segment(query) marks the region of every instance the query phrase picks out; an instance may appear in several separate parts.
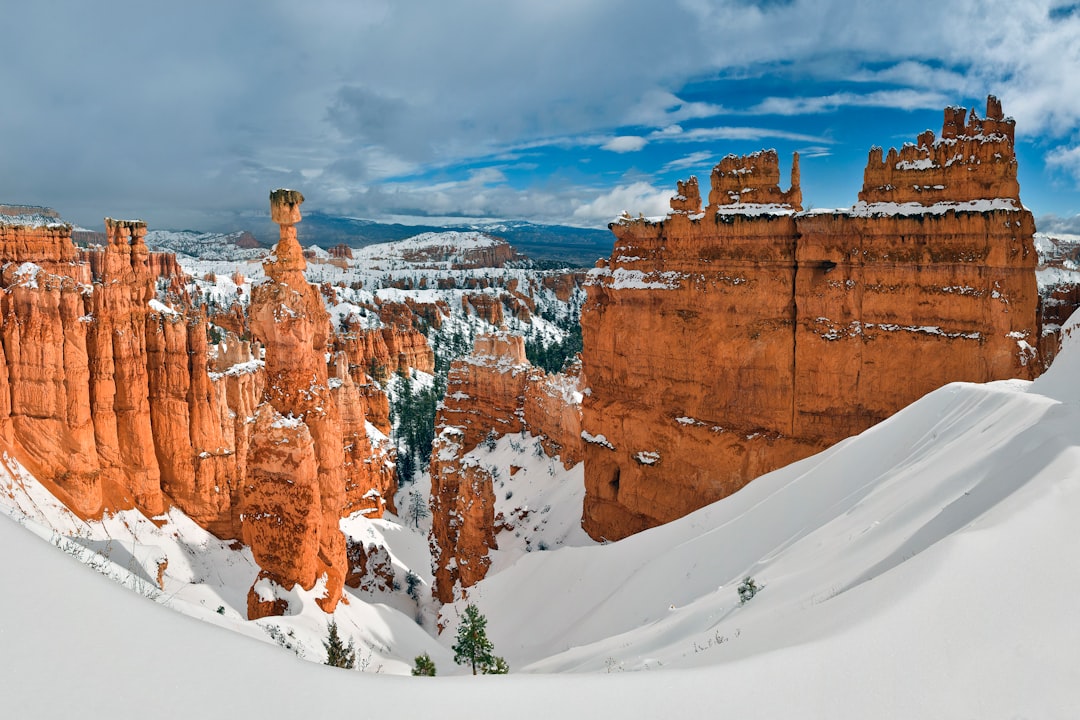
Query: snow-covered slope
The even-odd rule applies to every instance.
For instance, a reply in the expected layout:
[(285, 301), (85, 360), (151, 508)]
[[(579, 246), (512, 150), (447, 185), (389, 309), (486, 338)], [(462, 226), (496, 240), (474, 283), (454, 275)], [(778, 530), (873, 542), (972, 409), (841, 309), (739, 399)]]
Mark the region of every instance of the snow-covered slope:
[[(7, 520), (0, 522), (0, 644), (0, 701), (11, 716), (54, 716), (75, 708), (84, 716), (283, 716), (350, 711), (424, 717), (659, 717), (692, 716), (875, 718), (1073, 718), (1080, 707), (1080, 562), (1080, 332), (1074, 319), (1066, 346), (1047, 375), (1034, 383), (953, 384), (935, 392), (867, 432), (812, 458), (762, 477), (735, 495), (676, 522), (612, 544), (526, 553), (472, 589), (469, 597), (487, 614), (489, 635), (514, 672), (510, 677), (413, 679), (363, 676), (293, 661), (287, 654), (169, 612), (82, 568)], [(423, 645), (393, 609), (352, 599), (350, 604), (402, 658)], [(443, 673), (457, 606), (442, 613), (452, 626), (433, 644)], [(763, 589), (740, 606), (736, 588), (749, 575)]]

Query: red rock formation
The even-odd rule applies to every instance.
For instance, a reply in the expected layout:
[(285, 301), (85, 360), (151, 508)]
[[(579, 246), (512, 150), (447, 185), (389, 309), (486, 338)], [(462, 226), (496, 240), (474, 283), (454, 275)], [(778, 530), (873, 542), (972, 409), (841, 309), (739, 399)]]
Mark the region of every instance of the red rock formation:
[[(713, 169), (711, 179), (712, 187), (709, 196), (709, 210), (714, 212), (720, 206), (747, 204), (778, 204), (801, 211), (801, 195), (798, 153), (794, 154), (791, 175), (791, 188), (785, 192), (779, 189), (779, 162), (775, 150), (764, 150), (745, 156), (728, 155)], [(672, 209), (678, 212), (691, 214), (700, 212), (700, 204), (692, 203), (697, 189), (696, 177), (679, 187), (678, 194), (672, 203)]]
[(87, 341), (90, 375), (90, 397), (98, 454), (104, 479), (116, 483), (130, 493), (139, 507), (150, 514), (159, 514), (164, 508), (151, 424), (146, 353), (146, 330), (149, 300), (153, 297), (153, 283), (147, 263), (148, 251), (143, 239), (146, 233), (145, 222), (106, 219), (107, 242), (100, 283), (95, 283), (93, 295), (93, 320), (89, 325)]
[(506, 263), (521, 259), (516, 250), (501, 238), (474, 232), (452, 232), (424, 233), (409, 239), (409, 244), (401, 253), (401, 257), (409, 263), (422, 267), (450, 267), (454, 269), (495, 268), (505, 267)]
[(395, 574), (391, 557), (386, 547), (375, 543), (367, 544), (350, 538), (347, 547), (347, 554), (349, 561), (349, 574), (345, 583), (351, 587), (368, 592), (387, 592), (393, 590), (395, 582)]
[(467, 314), (470, 310), (486, 322), (497, 327), (501, 326), (504, 322), (503, 306), (500, 300), (493, 295), (483, 294), (470, 294), (462, 296), (462, 308)]
[(581, 453), (579, 396), (575, 397), (577, 378), (545, 374), (526, 360), (523, 337), (502, 333), (477, 336), (472, 355), (451, 365), (445, 398), (436, 418), (436, 434), (430, 466), (432, 480), (430, 545), (432, 549), (435, 597), (445, 603), (453, 600), (457, 588), (469, 588), (484, 577), (490, 564), (489, 550), (497, 548), (492, 479), (486, 468), (465, 456), (490, 434), (503, 435), (527, 430), (537, 435), (545, 432), (544, 447), (550, 454), (563, 453), (563, 462), (568, 468)]
[[(175, 253), (167, 252), (149, 252), (147, 258), (147, 265), (149, 273), (153, 278), (182, 279), (185, 275), (176, 258)], [(100, 283), (106, 262), (106, 246), (108, 242), (108, 235), (105, 235), (105, 243), (101, 246), (82, 248), (77, 248), (78, 262), (89, 264), (91, 279)]]
[(325, 593), (319, 604), (330, 612), (339, 601), (347, 569), (344, 538), (337, 524), (345, 502), (344, 447), (339, 409), (330, 394), (325, 355), (329, 333), (329, 319), (318, 290), (302, 276), (306, 263), (295, 233), (303, 197), (297, 191), (279, 190), (271, 194), (271, 218), (279, 224), (281, 239), (263, 265), (269, 280), (253, 289), (249, 321), (252, 332), (265, 346), (265, 381), (263, 402), (256, 412), (256, 424), (248, 454), (248, 468), (242, 503), (243, 536), (260, 566), (269, 577), (287, 590), (298, 584), (310, 591), (320, 577), (325, 577)]
[[(150, 254), (143, 240), (146, 230), (143, 222), (106, 220), (105, 247), (80, 255), (70, 240), (70, 226), (35, 221), (33, 225), (0, 225), (0, 442), (77, 513), (88, 518), (105, 510), (136, 506), (154, 516), (173, 503), (221, 538), (245, 537), (264, 570), (249, 596), (252, 616), (286, 609), (279, 591), (298, 583), (310, 589), (322, 578), (327, 592), (320, 602), (330, 611), (337, 601), (348, 566), (338, 518), (356, 508), (378, 517), (392, 501), (396, 480), (389, 450), (367, 426), (365, 416), (371, 414), (388, 429), (386, 395), (353, 383), (343, 361), (335, 378), (328, 378), (326, 356), (329, 322), (320, 291), (303, 280), (303, 261), (294, 237), (299, 193), (275, 193), (274, 216), (282, 225), (282, 241), (267, 266), (270, 281), (259, 288), (252, 305), (252, 329), (266, 342), (267, 374), (259, 357), (264, 350), (230, 334), (211, 350), (206, 314), (190, 306), (181, 287), (164, 304), (154, 297), (155, 277), (162, 272), (175, 281), (179, 269), (172, 254)], [(419, 358), (418, 344), (395, 336), (398, 355)], [(237, 332), (245, 331), (245, 319), (237, 303), (233, 315)]]
[[(799, 213), (797, 194), (778, 190), (774, 154), (764, 153), (741, 159), (725, 158), (714, 172), (709, 208), (699, 219), (688, 200), (676, 200), (673, 213), (661, 223), (627, 219), (613, 226), (617, 244), (609, 262), (592, 271), (583, 317), (585, 397), (583, 407), (586, 473), (585, 528), (593, 537), (614, 539), (676, 518), (731, 493), (760, 474), (806, 456), (866, 428), (943, 383), (1034, 376), (1040, 368), (1033, 358), (1038, 332), (1031, 215), (1019, 205), (1003, 201), (972, 206), (932, 206), (897, 216), (895, 206), (861, 204), (851, 211)], [(1001, 163), (970, 163), (962, 166), (966, 180), (956, 195), (921, 195), (968, 202), (973, 188), (991, 188), (991, 199), (1002, 197)], [(1012, 158), (998, 133), (1007, 121), (995, 119), (990, 144)], [(724, 207), (726, 199), (746, 201), (774, 204)], [(873, 157), (867, 172), (867, 187), (878, 183)], [(957, 135), (944, 134), (957, 144), (982, 142)]]
[(13, 443), (13, 452), (40, 480), (58, 487), (66, 504), (79, 515), (88, 516), (100, 511), (103, 500), (101, 464), (96, 443), (88, 389), (90, 381), (87, 350), (87, 327), (92, 320), (84, 303), (83, 288), (69, 277), (50, 274), (33, 264), (12, 267), (22, 259), (16, 257), (3, 273), (6, 291), (2, 294), (4, 375), (2, 391), (6, 420), (4, 433)]
[(986, 119), (979, 118), (974, 108), (969, 112), (963, 107), (946, 107), (941, 139), (936, 139), (930, 129), (919, 135), (916, 144), (907, 143), (898, 151), (892, 148), (884, 158), (881, 147), (871, 148), (860, 200), (869, 203), (885, 202), (931, 204), (944, 201), (957, 202), (1004, 198), (1019, 202), (1019, 185), (1017, 181), (1017, 164), (1013, 147), (1016, 121), (1003, 116), (1000, 103), (993, 95), (987, 99)]
[(547, 456), (560, 458), (564, 468), (569, 469), (584, 459), (584, 442), (581, 435), (581, 392), (580, 363), (574, 363), (565, 373), (547, 374), (538, 369), (532, 370), (526, 385), (523, 401), (523, 415), (525, 426), (533, 435), (539, 435)]
[(352, 259), (353, 255), (352, 250), (349, 246), (342, 243), (334, 246), (328, 249), (328, 252), (331, 258), (338, 259)]
[[(587, 278), (586, 273), (582, 272), (575, 272), (571, 273), (562, 273), (545, 275), (541, 282), (544, 287), (553, 290), (557, 298), (562, 302), (568, 302), (575, 289), (582, 286)], [(697, 208), (700, 208), (700, 197), (699, 195)]]
[(342, 436), (344, 444), (345, 500), (341, 514), (344, 518), (356, 512), (362, 512), (371, 517), (381, 517), (386, 509), (396, 513), (393, 499), (397, 489), (397, 479), (394, 468), (394, 459), (389, 449), (389, 442), (373, 446), (367, 427), (367, 407), (364, 395), (353, 381), (345, 354), (339, 352), (334, 360), (329, 384), (332, 396), (340, 409)]

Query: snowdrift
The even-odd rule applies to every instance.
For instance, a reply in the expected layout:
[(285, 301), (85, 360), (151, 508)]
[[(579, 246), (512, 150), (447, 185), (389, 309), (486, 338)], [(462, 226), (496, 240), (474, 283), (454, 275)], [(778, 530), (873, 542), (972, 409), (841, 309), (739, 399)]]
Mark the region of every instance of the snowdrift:
[[(52, 716), (76, 708), (89, 717), (186, 716), (228, 717), (350, 711), (448, 717), (666, 717), (703, 713), (750, 717), (909, 718), (913, 717), (1074, 718), (1080, 706), (1080, 625), (1074, 615), (1080, 588), (1080, 384), (1079, 336), (1069, 338), (1051, 370), (1035, 383), (954, 384), (941, 388), (878, 426), (815, 457), (762, 477), (735, 495), (678, 521), (609, 545), (528, 553), (469, 591), (487, 617), (489, 634), (514, 673), (507, 677), (393, 678), (343, 672), (296, 661), (285, 653), (167, 611), (82, 568), (11, 522), (0, 522), (0, 570), (6, 582), (0, 597), (0, 695), (10, 715)], [(444, 608), (443, 659), (461, 604)], [(737, 586), (751, 576), (762, 590), (740, 605)], [(405, 626), (387, 622), (384, 642), (395, 643)]]

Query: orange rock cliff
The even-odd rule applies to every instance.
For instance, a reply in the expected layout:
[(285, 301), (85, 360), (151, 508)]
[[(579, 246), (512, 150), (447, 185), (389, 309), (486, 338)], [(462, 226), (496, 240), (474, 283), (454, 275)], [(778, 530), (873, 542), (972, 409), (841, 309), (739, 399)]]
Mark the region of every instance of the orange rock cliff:
[[(327, 363), (329, 320), (317, 288), (306, 283), (295, 231), (301, 196), (290, 190), (272, 194), (272, 213), (281, 226), (281, 240), (250, 308), (250, 327), (261, 345), (243, 342), (231, 334), (217, 347), (210, 346), (205, 308), (191, 307), (185, 295), (155, 298), (154, 279), (180, 272), (172, 255), (147, 251), (145, 222), (106, 219), (105, 247), (82, 253), (71, 243), (71, 227), (60, 222), (0, 225), (0, 443), (82, 517), (133, 506), (155, 516), (174, 504), (221, 539), (244, 538), (263, 570), (248, 596), (251, 617), (287, 610), (277, 588), (325, 586), (322, 607), (330, 611), (338, 600), (349, 562), (337, 519), (357, 510), (378, 517), (397, 488), (392, 461), (385, 447), (373, 447), (365, 426), (369, 405), (339, 352)], [(369, 398), (386, 403), (385, 395), (369, 388)]]
[(724, 159), (714, 170), (708, 208), (702, 209), (696, 178), (679, 185), (670, 216), (659, 222), (625, 217), (611, 226), (617, 240), (612, 255), (591, 272), (582, 316), (584, 396), (582, 412), (586, 492), (583, 526), (594, 538), (616, 539), (671, 520), (732, 493), (761, 474), (814, 453), (867, 428), (944, 383), (1034, 377), (1042, 367), (1035, 351), (1040, 336), (1032, 216), (1019, 202), (1012, 120), (1003, 118), (999, 102), (990, 97), (985, 120), (960, 108), (947, 108), (941, 139), (928, 132), (898, 151), (871, 150), (859, 203), (849, 210), (802, 212), (796, 155), (790, 191), (780, 191), (776, 155), (771, 151)]
[(484, 578), (490, 565), (489, 549), (497, 549), (493, 480), (487, 468), (466, 455), (491, 433), (501, 436), (526, 430), (541, 438), (545, 451), (552, 457), (558, 454), (567, 468), (581, 460), (580, 409), (573, 396), (578, 379), (575, 375), (547, 374), (527, 361), (523, 337), (502, 332), (477, 336), (471, 356), (451, 364), (444, 401), (436, 417), (436, 435), (430, 463), (432, 528), (429, 539), (434, 577), (433, 595), (442, 602), (452, 602), (459, 588), (468, 588)]

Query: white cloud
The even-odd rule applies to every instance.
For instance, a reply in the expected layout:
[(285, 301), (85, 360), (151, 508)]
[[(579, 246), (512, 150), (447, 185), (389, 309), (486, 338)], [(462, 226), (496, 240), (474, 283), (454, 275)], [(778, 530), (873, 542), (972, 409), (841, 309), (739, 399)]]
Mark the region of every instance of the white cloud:
[(675, 125), (660, 129), (650, 134), (649, 139), (655, 141), (680, 142), (708, 142), (718, 140), (757, 140), (769, 138), (818, 143), (831, 143), (830, 139), (778, 129), (757, 127), (731, 126), (704, 128), (685, 130), (680, 126)]
[(631, 108), (625, 119), (626, 124), (649, 126), (661, 126), (693, 119), (700, 119), (715, 116), (724, 113), (724, 108), (716, 104), (704, 102), (686, 102), (671, 92), (655, 89), (646, 92), (635, 106)]
[(631, 136), (619, 136), (612, 138), (600, 146), (602, 149), (618, 153), (635, 152), (640, 150), (649, 142), (645, 138), (638, 136)]
[(813, 114), (836, 111), (844, 107), (869, 107), (894, 108), (903, 110), (924, 109), (939, 109), (949, 103), (949, 98), (940, 92), (912, 90), (885, 90), (862, 94), (845, 92), (816, 97), (770, 97), (747, 110), (747, 114), (780, 115), (787, 116)]
[[(460, 177), (481, 158), (551, 146), (632, 152), (648, 143), (775, 139), (826, 147), (832, 140), (800, 133), (796, 117), (851, 107), (934, 109), (994, 92), (1017, 120), (1019, 137), (1075, 138), (1080, 128), (1080, 13), (1061, 12), (1064, 0), (910, 0), (904, 3), (872, 3), (861, 0), (792, 0), (788, 2), (721, 2), (717, 0), (478, 3), (313, 0), (301, 6), (287, 0), (194, 1), (148, 14), (133, 0), (91, 5), (73, 0), (49, 3), (9, 3), (4, 24), (21, 29), (0, 46), (0, 86), (13, 113), (0, 113), (0, 137), (6, 138), (0, 196), (54, 205), (77, 221), (96, 222), (104, 213), (139, 213), (155, 224), (189, 222), (176, 214), (183, 208), (264, 210), (266, 187), (306, 181), (309, 198), (354, 196), (390, 179), (442, 170)], [(722, 126), (745, 111), (738, 94), (720, 99), (700, 91), (716, 78), (753, 83), (761, 77), (792, 89), (760, 102), (753, 111), (774, 113), (780, 129)], [(537, 197), (536, 214), (552, 211), (546, 202), (562, 190), (507, 195), (512, 207), (531, 217), (526, 197)], [(1072, 172), (1071, 155), (1063, 151), (1048, 158), (1049, 167)], [(125, 42), (97, 42), (118, 26), (126, 28)], [(857, 92), (816, 91), (854, 81)], [(41, 54), (41, 47), (66, 47), (66, 54)], [(101, 97), (120, 98), (117, 113)], [(683, 129), (709, 120), (718, 127)], [(553, 182), (541, 174), (536, 185)]]
[(1064, 172), (1072, 176), (1077, 183), (1080, 184), (1080, 146), (1070, 147), (1063, 146), (1050, 151), (1045, 157), (1046, 164), (1048, 168)]
[(707, 151), (699, 151), (671, 161), (663, 166), (662, 172), (692, 168), (697, 168), (710, 164), (715, 154)]
[(879, 70), (859, 69), (848, 78), (854, 81), (868, 83), (887, 83), (919, 88), (929, 88), (939, 91), (957, 92), (966, 95), (978, 94), (981, 90), (969, 75), (949, 69), (936, 67), (914, 60), (906, 60)]
[(625, 211), (635, 216), (642, 214), (649, 216), (666, 215), (670, 209), (670, 198), (673, 193), (669, 190), (659, 190), (647, 182), (639, 181), (628, 185), (621, 185), (598, 195), (591, 201), (577, 207), (573, 213), (573, 217), (581, 222), (594, 223), (610, 222)]

